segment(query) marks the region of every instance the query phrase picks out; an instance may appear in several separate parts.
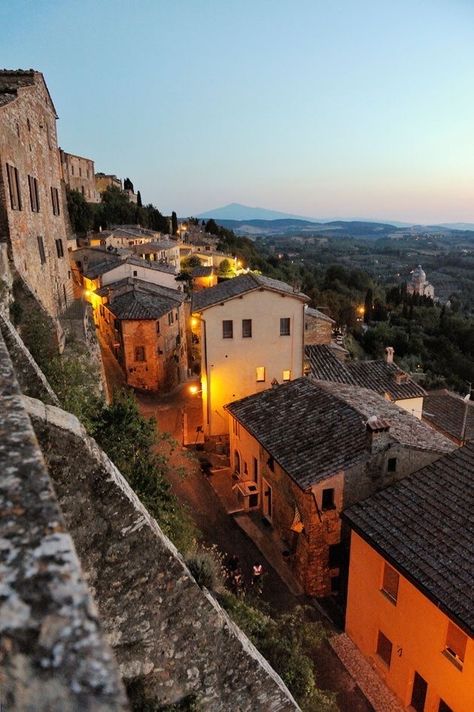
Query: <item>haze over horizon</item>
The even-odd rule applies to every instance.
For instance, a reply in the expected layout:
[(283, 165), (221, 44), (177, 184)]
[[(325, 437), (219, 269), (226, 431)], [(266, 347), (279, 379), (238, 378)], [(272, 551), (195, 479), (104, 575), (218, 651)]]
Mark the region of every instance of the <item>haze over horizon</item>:
[(133, 6), (107, 0), (60, 4), (54, 0), (0, 0), (0, 40), (5, 68), (34, 68), (43, 72), (60, 117), (58, 128), (60, 144), (65, 150), (92, 158), (97, 170), (130, 177), (146, 202), (154, 202), (164, 213), (197, 214), (234, 202), (320, 219), (361, 217), (373, 220), (428, 224), (474, 222), (474, 95), (472, 91), (474, 4), (467, 0), (401, 0), (341, 0), (335, 4), (310, 0), (238, 0), (185, 0), (181, 2), (142, 0)]

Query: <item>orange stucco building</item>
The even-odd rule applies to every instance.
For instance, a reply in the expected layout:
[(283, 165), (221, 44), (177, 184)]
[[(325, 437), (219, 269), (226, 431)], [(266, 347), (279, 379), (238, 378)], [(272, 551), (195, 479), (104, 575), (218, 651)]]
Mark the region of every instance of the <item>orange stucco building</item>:
[(352, 529), (346, 625), (346, 631), (406, 708), (418, 712), (468, 712), (474, 709), (474, 519), (474, 446), (470, 445), (445, 456), (402, 481), (347, 510), (342, 516)]

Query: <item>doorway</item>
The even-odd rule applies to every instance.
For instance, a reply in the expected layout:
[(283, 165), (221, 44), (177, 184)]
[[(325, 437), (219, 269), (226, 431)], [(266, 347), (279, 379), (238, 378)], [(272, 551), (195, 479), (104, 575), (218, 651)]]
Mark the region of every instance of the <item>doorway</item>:
[(266, 480), (262, 478), (262, 493), (263, 495), (262, 500), (263, 516), (271, 522), (272, 518), (272, 489)]
[(425, 708), (425, 704), (428, 686), (426, 681), (415, 671), (410, 705), (417, 712), (424, 712)]

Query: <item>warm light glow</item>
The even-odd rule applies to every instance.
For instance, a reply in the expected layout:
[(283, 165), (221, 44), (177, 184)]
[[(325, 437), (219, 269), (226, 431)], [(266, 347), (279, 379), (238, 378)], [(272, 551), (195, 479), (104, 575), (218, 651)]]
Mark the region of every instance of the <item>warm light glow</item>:
[(90, 298), (92, 295), (92, 291), (87, 289), (83, 291), (85, 292), (83, 293), (86, 298)]
[(196, 395), (199, 391), (199, 387), (196, 385), (192, 385), (189, 387), (189, 391), (192, 395)]
[(192, 328), (196, 328), (198, 326), (199, 320), (197, 318), (193, 317), (191, 319), (191, 326)]
[(365, 307), (362, 305), (360, 305), (357, 309), (357, 313), (361, 316), (363, 316), (365, 313)]

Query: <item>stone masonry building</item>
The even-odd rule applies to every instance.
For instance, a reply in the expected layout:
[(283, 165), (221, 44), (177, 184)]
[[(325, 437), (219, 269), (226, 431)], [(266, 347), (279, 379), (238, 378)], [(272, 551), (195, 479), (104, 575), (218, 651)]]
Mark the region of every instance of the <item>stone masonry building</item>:
[(59, 148), (63, 180), (67, 187), (71, 190), (75, 190), (81, 193), (87, 202), (92, 203), (100, 203), (100, 196), (98, 190), (96, 189), (94, 163), (91, 159), (68, 153)]
[(0, 242), (7, 245), (8, 255), (20, 275), (50, 315), (57, 316), (65, 310), (72, 297), (72, 284), (67, 255), (67, 217), (56, 131), (56, 111), (42, 74), (34, 70), (18, 71), (1, 70), (0, 75)]
[(307, 594), (322, 597), (343, 592), (346, 573), (346, 557), (341, 535), (340, 513), (345, 508), (428, 464), (454, 448), (454, 444), (402, 409), (373, 392), (356, 386), (318, 381), (304, 377), (229, 404), (226, 409), (230, 415), (230, 448), (232, 469), (242, 486), (257, 485), (253, 500), (249, 500), (249, 507), (260, 511), (269, 524), (269, 536), (275, 532), (281, 540), (281, 548)]

